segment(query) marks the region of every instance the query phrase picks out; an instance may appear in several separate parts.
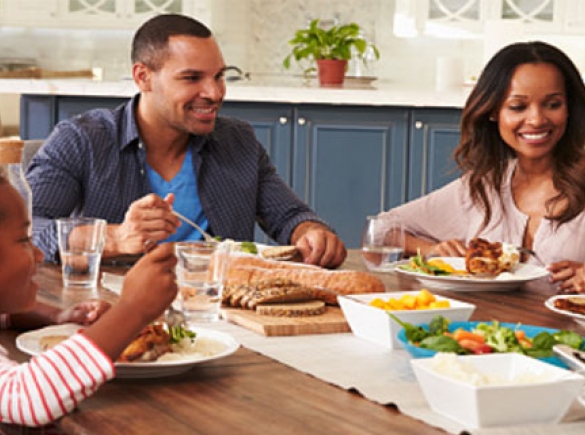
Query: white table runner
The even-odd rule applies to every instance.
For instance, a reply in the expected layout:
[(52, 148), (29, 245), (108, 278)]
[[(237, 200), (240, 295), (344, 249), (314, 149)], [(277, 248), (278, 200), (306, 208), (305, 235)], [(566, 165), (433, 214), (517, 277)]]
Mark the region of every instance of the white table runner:
[(395, 404), (402, 413), (431, 425), (455, 434), (465, 431), (477, 435), (548, 435), (552, 434), (567, 435), (585, 435), (585, 408), (576, 401), (561, 423), (556, 425), (537, 425), (471, 430), (454, 421), (433, 412), (428, 405), (417, 383), (410, 365), (410, 355), (404, 350), (391, 351), (356, 337), (349, 333), (306, 335), (289, 337), (265, 337), (233, 324), (221, 322), (209, 327), (231, 334), (245, 347), (305, 373), (344, 389), (355, 389), (367, 399), (384, 405)]

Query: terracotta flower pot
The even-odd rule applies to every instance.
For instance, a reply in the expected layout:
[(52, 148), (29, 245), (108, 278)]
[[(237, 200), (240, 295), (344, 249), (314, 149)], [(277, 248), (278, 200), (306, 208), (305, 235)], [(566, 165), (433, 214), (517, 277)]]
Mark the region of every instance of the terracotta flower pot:
[(316, 61), (318, 68), (318, 72), (319, 82), (321, 86), (341, 85), (344, 81), (344, 78), (347, 65), (347, 60), (320, 59)]

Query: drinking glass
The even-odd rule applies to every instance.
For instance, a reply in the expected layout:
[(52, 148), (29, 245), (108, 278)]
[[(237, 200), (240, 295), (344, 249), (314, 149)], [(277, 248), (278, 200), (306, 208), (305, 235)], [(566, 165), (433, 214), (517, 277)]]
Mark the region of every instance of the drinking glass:
[(65, 287), (97, 287), (101, 258), (105, 240), (106, 221), (102, 219), (83, 217), (57, 218), (58, 247), (62, 266), (63, 280)]
[(394, 263), (402, 259), (405, 245), (405, 232), (402, 223), (397, 219), (392, 217), (372, 216), (367, 216), (361, 240), (362, 248), (362, 258), (368, 270), (375, 271), (381, 271), (391, 269)]
[(225, 277), (229, 261), (230, 245), (226, 243), (199, 241), (195, 242), (179, 242), (174, 245), (178, 262), (176, 268), (177, 281), (179, 289), (179, 299), (181, 307), (188, 323), (207, 323), (219, 320), (220, 314), (220, 308)]

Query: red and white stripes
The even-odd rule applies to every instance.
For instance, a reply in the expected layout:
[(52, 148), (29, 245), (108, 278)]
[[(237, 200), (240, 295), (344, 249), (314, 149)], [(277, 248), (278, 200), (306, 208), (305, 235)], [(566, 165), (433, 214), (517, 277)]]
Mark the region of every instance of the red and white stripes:
[(77, 334), (43, 354), (32, 358), (29, 363), (18, 364), (0, 353), (0, 422), (32, 426), (41, 426), (53, 421), (75, 408), (80, 401), (90, 396), (104, 383), (115, 376), (115, 369), (111, 360), (90, 340), (82, 334)]

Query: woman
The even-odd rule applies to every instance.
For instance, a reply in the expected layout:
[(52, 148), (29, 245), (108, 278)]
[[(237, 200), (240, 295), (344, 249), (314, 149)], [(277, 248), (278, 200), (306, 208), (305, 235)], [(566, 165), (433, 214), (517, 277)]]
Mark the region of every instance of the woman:
[[(549, 266), (552, 282), (559, 282), (559, 291), (573, 290), (572, 278), (585, 259), (585, 99), (585, 87), (578, 71), (569, 58), (556, 47), (541, 42), (513, 43), (499, 51), (487, 64), (464, 107), (461, 124), (461, 140), (455, 152), (455, 158), (462, 172), (462, 177), (429, 195), (380, 215), (398, 217), (407, 228), (406, 254), (413, 255), (418, 248), (425, 255), (463, 256), (469, 239), (476, 237), (511, 243), (534, 250)], [(535, 262), (535, 258), (526, 258), (526, 262)]]

